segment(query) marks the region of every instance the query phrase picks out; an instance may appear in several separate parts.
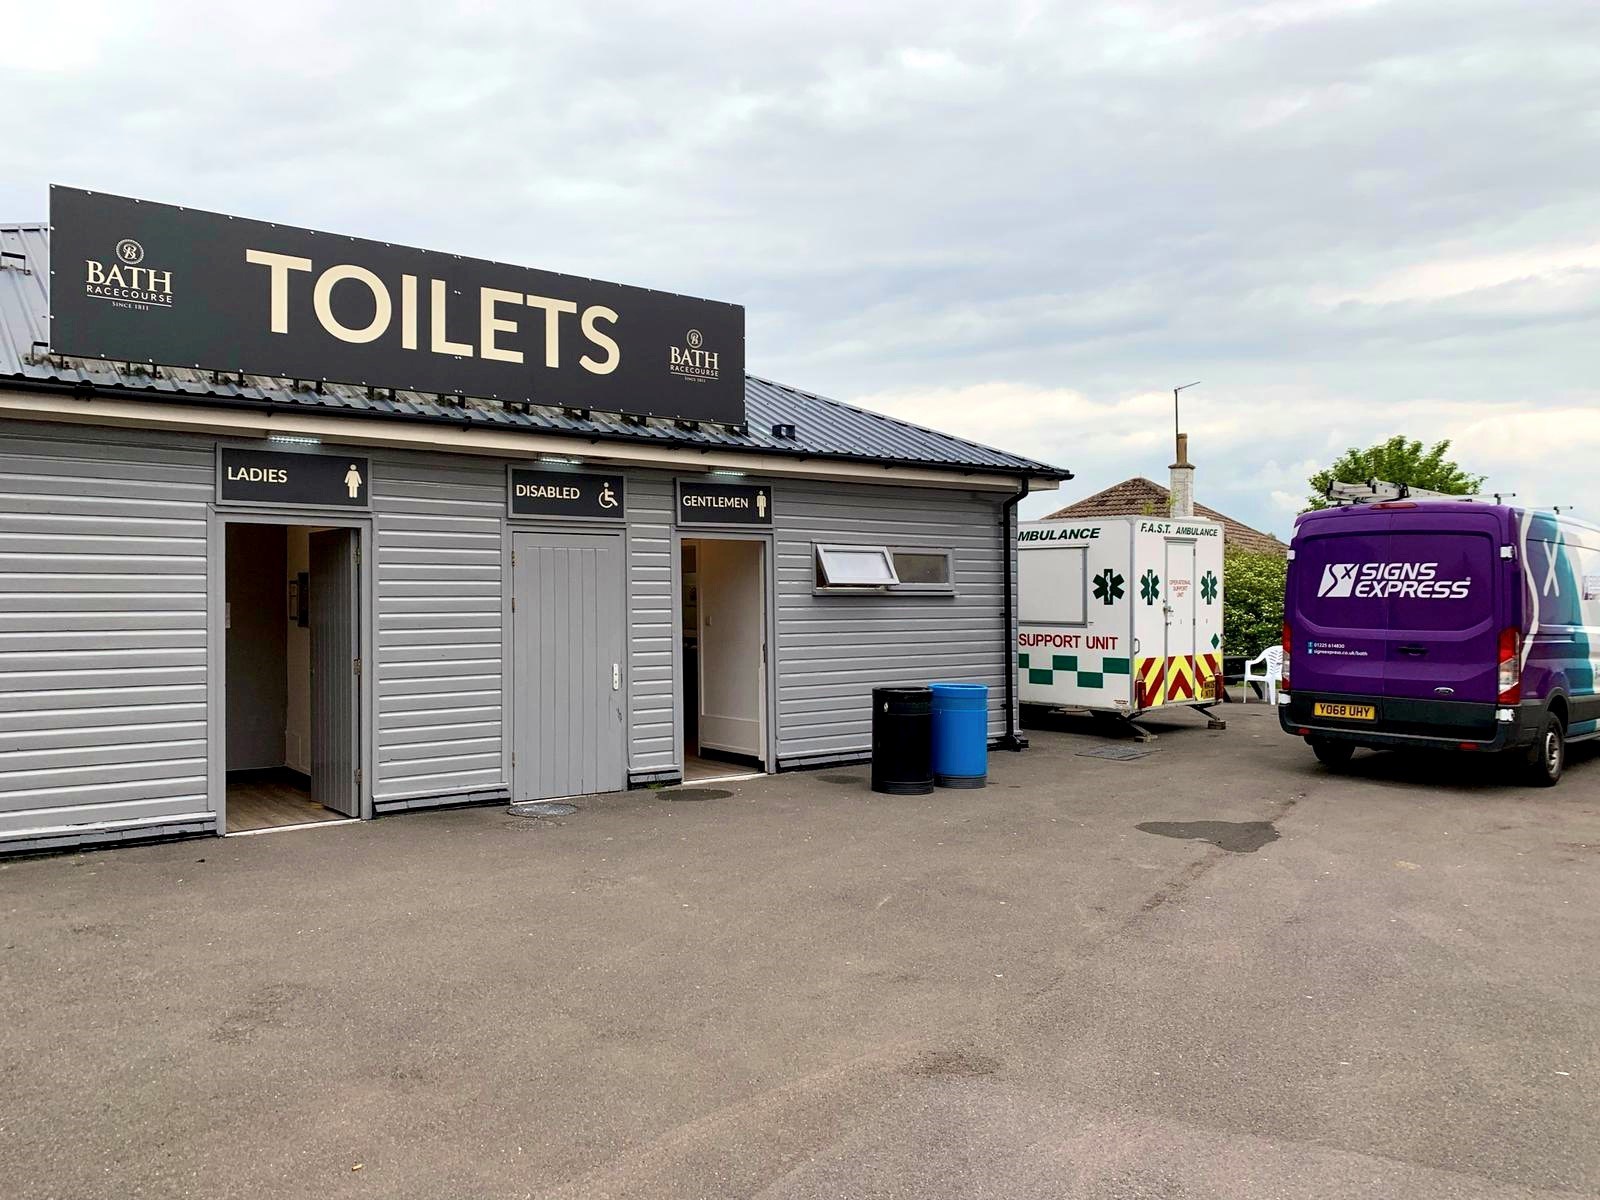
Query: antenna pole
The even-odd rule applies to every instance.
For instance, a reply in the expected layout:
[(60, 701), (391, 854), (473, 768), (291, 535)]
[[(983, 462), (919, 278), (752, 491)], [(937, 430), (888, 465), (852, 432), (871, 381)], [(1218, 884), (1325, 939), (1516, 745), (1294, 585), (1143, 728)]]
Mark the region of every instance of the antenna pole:
[(1180, 459), (1178, 437), (1180, 432), (1179, 409), (1179, 393), (1183, 390), (1196, 386), (1203, 381), (1196, 381), (1173, 388), (1174, 406), (1174, 462)]

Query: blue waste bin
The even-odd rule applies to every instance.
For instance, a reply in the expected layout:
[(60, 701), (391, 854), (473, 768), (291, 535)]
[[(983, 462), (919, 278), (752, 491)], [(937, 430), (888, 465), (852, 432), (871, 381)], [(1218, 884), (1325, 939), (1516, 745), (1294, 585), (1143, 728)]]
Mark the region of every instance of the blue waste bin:
[(950, 683), (932, 683), (930, 687), (932, 698), (932, 752), (934, 779), (937, 786), (949, 788), (981, 788), (986, 785), (987, 765), (988, 686), (980, 684)]

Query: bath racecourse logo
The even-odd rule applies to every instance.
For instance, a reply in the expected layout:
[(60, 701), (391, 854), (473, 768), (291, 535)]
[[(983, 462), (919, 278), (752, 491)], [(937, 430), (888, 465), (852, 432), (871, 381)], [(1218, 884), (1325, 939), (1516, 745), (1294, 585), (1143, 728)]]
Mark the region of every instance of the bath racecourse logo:
[(85, 259), (85, 292), (88, 296), (106, 300), (118, 307), (137, 310), (147, 310), (173, 307), (172, 271), (143, 266), (147, 252), (140, 242), (131, 238), (122, 238), (115, 244), (113, 259), (109, 264), (95, 259)]
[(1391, 562), (1387, 563), (1334, 563), (1325, 565), (1317, 593), (1319, 598), (1379, 598), (1392, 597), (1426, 599), (1464, 598), (1470, 595), (1471, 578), (1449, 579), (1440, 577), (1440, 564), (1433, 562)]
[(704, 336), (701, 330), (693, 327), (686, 332), (683, 346), (669, 346), (669, 371), (683, 378), (698, 381), (714, 381), (720, 378), (719, 359), (718, 353), (704, 349)]

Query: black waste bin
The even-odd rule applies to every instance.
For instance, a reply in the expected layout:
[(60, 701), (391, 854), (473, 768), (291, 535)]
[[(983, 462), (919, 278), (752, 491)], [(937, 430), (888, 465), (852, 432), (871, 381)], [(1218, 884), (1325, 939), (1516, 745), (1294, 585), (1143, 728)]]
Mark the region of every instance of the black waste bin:
[(924, 794), (933, 792), (932, 749), (932, 706), (930, 689), (926, 687), (882, 687), (873, 689), (871, 789), (878, 792), (905, 795)]

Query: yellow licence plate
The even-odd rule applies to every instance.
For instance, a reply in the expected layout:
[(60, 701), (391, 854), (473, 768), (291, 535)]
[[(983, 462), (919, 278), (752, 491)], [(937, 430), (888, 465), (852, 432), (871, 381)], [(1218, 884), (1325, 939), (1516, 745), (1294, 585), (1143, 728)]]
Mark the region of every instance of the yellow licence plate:
[(1323, 702), (1314, 702), (1313, 715), (1317, 717), (1327, 717), (1343, 719), (1371, 721), (1376, 719), (1376, 706)]

